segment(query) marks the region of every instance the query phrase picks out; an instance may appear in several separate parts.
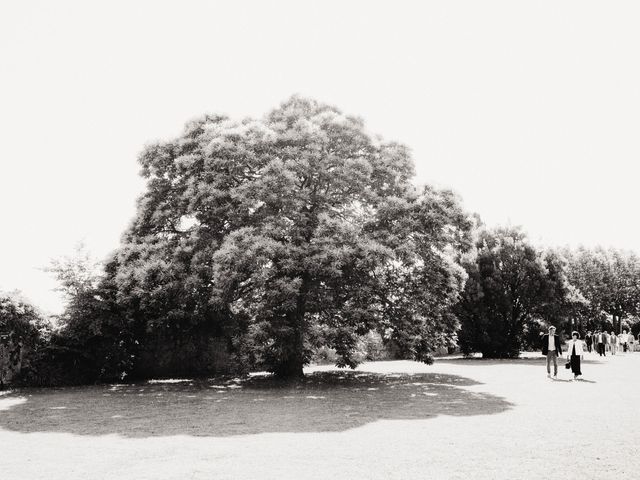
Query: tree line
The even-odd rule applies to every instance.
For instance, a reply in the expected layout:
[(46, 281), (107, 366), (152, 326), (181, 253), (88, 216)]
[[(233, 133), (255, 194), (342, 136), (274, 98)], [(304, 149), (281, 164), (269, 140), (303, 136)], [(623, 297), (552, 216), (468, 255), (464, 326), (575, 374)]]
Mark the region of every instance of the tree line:
[[(69, 301), (56, 327), (16, 311), (33, 311), (24, 301), (5, 295), (0, 304), (0, 353), (13, 352), (11, 369), (3, 359), (2, 369), (20, 373), (4, 377), (31, 384), (83, 383), (176, 374), (203, 375), (229, 370), (265, 369), (285, 378), (299, 377), (318, 349), (332, 349), (337, 365), (354, 367), (363, 358), (358, 349), (373, 333), (393, 356), (431, 363), (434, 350), (460, 345), (464, 353), (480, 352), (487, 357), (513, 357), (533, 342), (542, 325), (584, 329), (606, 322), (635, 324), (639, 311), (640, 266), (635, 253), (601, 249), (536, 250), (518, 228), (486, 228), (477, 216), (464, 211), (453, 192), (414, 184), (414, 166), (408, 147), (370, 135), (361, 119), (343, 114), (338, 108), (295, 96), (261, 118), (236, 120), (220, 115), (208, 115), (188, 123), (179, 138), (146, 146), (139, 159), (147, 187), (137, 203), (137, 214), (122, 236), (121, 244), (97, 270), (83, 257), (53, 263), (51, 267)], [(33, 328), (18, 334), (15, 326), (20, 320)]]

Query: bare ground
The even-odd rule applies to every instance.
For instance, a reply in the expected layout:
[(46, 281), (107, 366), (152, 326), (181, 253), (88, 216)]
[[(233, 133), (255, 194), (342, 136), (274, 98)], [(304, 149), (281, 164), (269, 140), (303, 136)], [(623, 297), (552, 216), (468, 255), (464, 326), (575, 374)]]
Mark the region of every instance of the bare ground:
[(0, 476), (1, 480), (28, 479), (321, 479), (522, 479), (558, 475), (566, 479), (640, 479), (640, 353), (604, 357), (588, 356), (583, 365), (585, 381), (569, 382), (570, 374), (561, 367), (558, 380), (547, 379), (542, 356), (506, 361), (444, 359), (431, 366), (405, 361), (368, 363), (354, 372), (322, 367), (313, 368), (305, 383), (285, 384), (257, 376), (248, 381), (233, 378), (87, 387), (50, 390), (27, 389), (0, 395)]

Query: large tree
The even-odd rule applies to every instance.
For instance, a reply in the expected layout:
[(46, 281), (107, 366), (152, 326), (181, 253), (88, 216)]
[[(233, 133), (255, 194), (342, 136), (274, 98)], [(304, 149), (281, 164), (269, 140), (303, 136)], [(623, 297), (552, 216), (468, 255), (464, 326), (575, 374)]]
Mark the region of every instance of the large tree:
[(180, 333), (204, 324), (232, 338), (232, 348), (251, 366), (266, 368), (283, 376), (300, 376), (313, 348), (323, 344), (337, 349), (342, 364), (355, 365), (353, 350), (359, 335), (377, 329), (406, 356), (428, 361), (431, 350), (446, 343), (457, 327), (450, 309), (463, 285), (465, 272), (453, 259), (469, 245), (470, 221), (451, 192), (413, 186), (414, 165), (407, 148), (397, 143), (386, 143), (368, 134), (362, 121), (327, 105), (294, 96), (261, 119), (232, 120), (224, 116), (206, 116), (189, 124), (180, 138), (148, 146), (140, 157), (147, 188), (138, 205), (138, 212), (111, 264), (119, 298), (146, 319), (147, 328), (165, 328)]

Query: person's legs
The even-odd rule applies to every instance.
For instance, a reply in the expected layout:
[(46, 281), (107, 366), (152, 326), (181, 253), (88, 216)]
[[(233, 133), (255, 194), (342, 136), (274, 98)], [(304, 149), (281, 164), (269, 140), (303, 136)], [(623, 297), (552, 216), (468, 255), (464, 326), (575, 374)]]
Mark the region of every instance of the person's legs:
[(558, 376), (557, 375), (558, 369), (557, 358), (557, 354), (554, 350), (552, 353), (553, 364), (554, 366), (554, 377)]
[(581, 367), (581, 358), (580, 356), (576, 356), (577, 370), (577, 374), (578, 376), (582, 376)]
[(571, 369), (572, 373), (574, 374), (574, 378), (577, 378), (580, 374), (581, 376), (580, 356), (574, 355), (572, 355), (570, 359)]
[(550, 377), (551, 374), (550, 366), (551, 358), (551, 352), (548, 352), (546, 358), (546, 364), (547, 372)]

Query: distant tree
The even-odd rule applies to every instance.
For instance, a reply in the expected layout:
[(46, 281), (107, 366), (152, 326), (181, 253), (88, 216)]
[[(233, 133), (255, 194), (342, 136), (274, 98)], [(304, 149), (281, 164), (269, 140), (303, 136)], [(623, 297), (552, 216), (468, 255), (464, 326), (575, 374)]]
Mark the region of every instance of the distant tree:
[(617, 331), (621, 330), (623, 319), (640, 315), (640, 260), (636, 254), (632, 252), (598, 247), (594, 249), (581, 248), (574, 252), (569, 251), (566, 255), (568, 259), (568, 275), (571, 283), (576, 285), (589, 302), (590, 308), (583, 313), (598, 326), (602, 328), (606, 320), (602, 317), (603, 312), (611, 317), (612, 327)]
[(469, 246), (470, 221), (452, 193), (431, 188), (416, 189), (411, 182), (415, 170), (407, 147), (370, 137), (360, 119), (345, 115), (335, 108), (295, 96), (261, 119), (236, 121), (223, 116), (208, 116), (188, 124), (183, 135), (175, 140), (149, 146), (139, 158), (148, 187), (138, 203), (138, 211), (115, 258), (113, 278), (119, 301), (128, 305), (132, 316), (145, 319), (147, 332), (159, 328), (175, 332), (176, 337), (203, 327), (230, 337), (232, 348), (246, 364), (268, 369), (284, 377), (300, 376), (314, 348), (323, 345), (336, 349), (340, 364), (355, 366), (354, 353), (359, 336), (376, 329), (407, 356), (430, 362), (430, 352), (454, 334), (457, 324), (450, 310), (462, 287), (466, 273), (453, 259)]
[(582, 301), (564, 277), (562, 262), (555, 255), (538, 252), (528, 241), (523, 232), (516, 228), (498, 228), (492, 230), (482, 229), (478, 235), (475, 255), (464, 257), (463, 264), (469, 277), (455, 311), (461, 322), (459, 338), (461, 348), (464, 353), (481, 352), (486, 358), (512, 358), (518, 356), (524, 342), (525, 326), (530, 330), (527, 337), (529, 342), (535, 341), (537, 325), (557, 324), (574, 301)]

